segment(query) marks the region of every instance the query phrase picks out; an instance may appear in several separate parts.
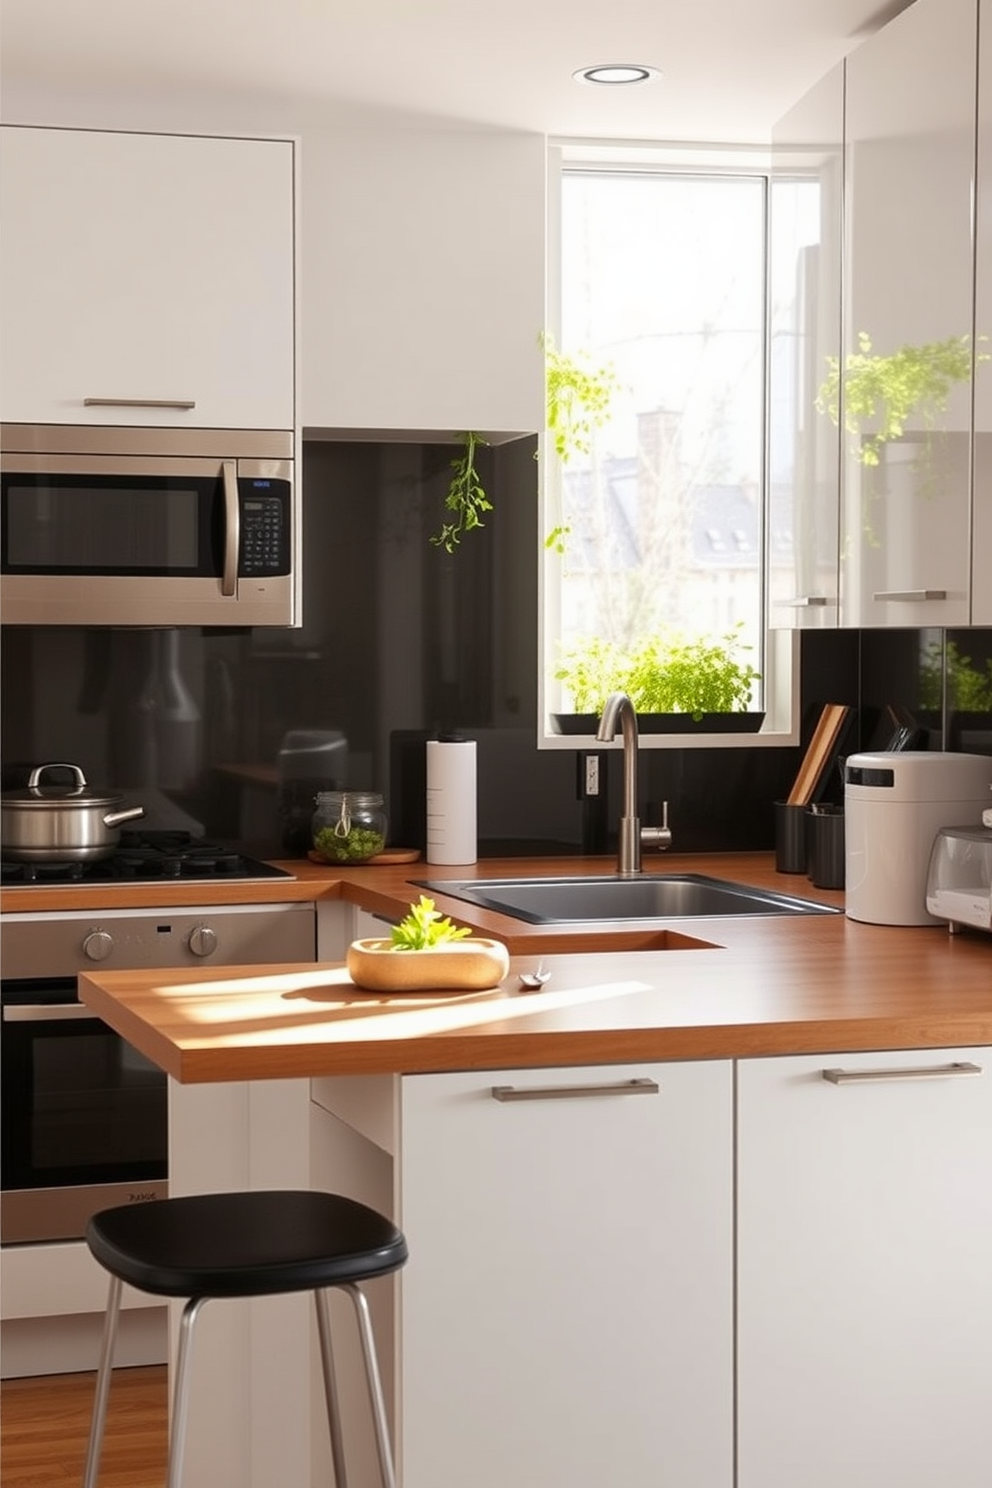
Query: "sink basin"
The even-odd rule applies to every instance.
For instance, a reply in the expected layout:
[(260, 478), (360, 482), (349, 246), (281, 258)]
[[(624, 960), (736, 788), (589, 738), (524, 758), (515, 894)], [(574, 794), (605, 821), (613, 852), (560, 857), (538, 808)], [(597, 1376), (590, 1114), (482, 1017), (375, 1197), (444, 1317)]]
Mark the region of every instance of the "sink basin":
[(695, 874), (642, 874), (635, 877), (597, 876), (418, 881), (417, 885), (514, 918), (536, 924), (735, 916), (814, 915), (841, 913), (840, 909), (780, 893)]

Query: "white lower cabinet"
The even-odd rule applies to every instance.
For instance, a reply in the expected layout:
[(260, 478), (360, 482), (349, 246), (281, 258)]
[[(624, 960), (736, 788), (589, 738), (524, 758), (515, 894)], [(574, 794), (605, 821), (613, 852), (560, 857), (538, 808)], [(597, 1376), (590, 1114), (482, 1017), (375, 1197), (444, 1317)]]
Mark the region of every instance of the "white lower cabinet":
[(738, 1488), (936, 1488), (988, 1488), (992, 1472), (992, 1050), (962, 1049), (749, 1060), (740, 1063), (738, 1081)]
[(733, 1368), (732, 1067), (729, 1062), (462, 1073), (406, 1077), (401, 1081), (399, 1211), (412, 1256), (401, 1276), (399, 1454), (404, 1488), (609, 1488), (624, 1483), (659, 1488), (729, 1488), (733, 1480)]

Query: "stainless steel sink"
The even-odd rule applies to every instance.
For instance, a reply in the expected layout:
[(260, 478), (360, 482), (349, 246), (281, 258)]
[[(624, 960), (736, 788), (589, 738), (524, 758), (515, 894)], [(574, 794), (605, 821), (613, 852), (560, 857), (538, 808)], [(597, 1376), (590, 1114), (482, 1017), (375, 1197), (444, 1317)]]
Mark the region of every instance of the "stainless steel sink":
[(419, 887), (449, 896), (511, 917), (535, 924), (738, 916), (824, 915), (843, 912), (834, 907), (772, 891), (696, 874), (640, 874), (634, 877), (596, 876), (417, 881)]

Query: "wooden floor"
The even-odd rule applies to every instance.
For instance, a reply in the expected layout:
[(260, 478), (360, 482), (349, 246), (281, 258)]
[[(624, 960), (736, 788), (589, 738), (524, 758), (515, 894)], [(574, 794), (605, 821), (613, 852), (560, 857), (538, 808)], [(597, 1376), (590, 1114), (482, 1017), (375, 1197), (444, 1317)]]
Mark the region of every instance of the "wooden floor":
[[(0, 1383), (0, 1482), (4, 1488), (81, 1488), (95, 1381), (92, 1372), (57, 1376), (6, 1380)], [(165, 1479), (167, 1448), (167, 1382), (165, 1365), (116, 1370), (111, 1387), (99, 1482), (100, 1488), (162, 1488)]]

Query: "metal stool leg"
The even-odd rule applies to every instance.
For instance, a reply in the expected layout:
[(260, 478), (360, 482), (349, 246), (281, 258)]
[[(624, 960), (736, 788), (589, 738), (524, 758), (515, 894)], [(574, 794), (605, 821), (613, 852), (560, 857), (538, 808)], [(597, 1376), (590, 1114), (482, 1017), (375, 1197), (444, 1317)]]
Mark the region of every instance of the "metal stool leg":
[(368, 1302), (364, 1293), (356, 1283), (347, 1283), (340, 1288), (350, 1295), (356, 1313), (374, 1424), (383, 1488), (396, 1488), (395, 1477), (389, 1439), (387, 1419)]
[(317, 1289), (313, 1293), (316, 1313), (332, 1456), (336, 1488), (347, 1488), (347, 1474), (343, 1446), (343, 1436), (333, 1357), (328, 1292), (323, 1289)]
[(112, 1362), (118, 1322), (123, 1283), (117, 1276), (111, 1276), (105, 1318), (86, 1462), (83, 1488), (97, 1488), (97, 1482), (112, 1371)]
[(174, 1389), (172, 1423), (170, 1433), (168, 1473), (166, 1488), (180, 1488), (187, 1426), (191, 1369), (191, 1360), (194, 1326), (201, 1310), (208, 1299), (204, 1297), (190, 1299), (184, 1307), (181, 1320), (176, 1361), (176, 1376)]

